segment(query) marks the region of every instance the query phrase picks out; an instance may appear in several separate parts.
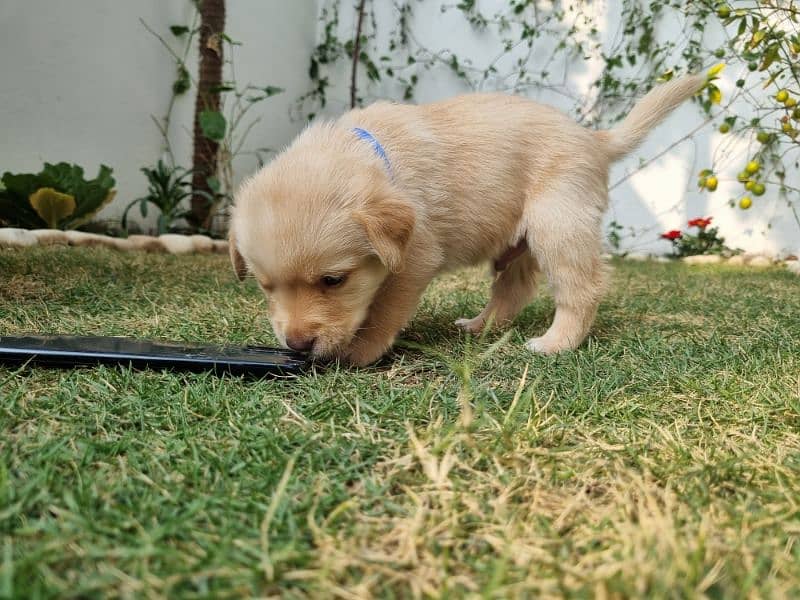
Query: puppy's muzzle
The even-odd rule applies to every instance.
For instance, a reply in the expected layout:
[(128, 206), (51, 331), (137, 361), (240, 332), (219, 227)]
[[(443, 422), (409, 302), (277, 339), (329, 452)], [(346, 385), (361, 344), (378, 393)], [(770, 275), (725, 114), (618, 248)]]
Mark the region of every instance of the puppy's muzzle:
[(300, 352), (308, 352), (312, 350), (316, 341), (315, 337), (296, 335), (286, 336), (286, 345), (292, 350)]

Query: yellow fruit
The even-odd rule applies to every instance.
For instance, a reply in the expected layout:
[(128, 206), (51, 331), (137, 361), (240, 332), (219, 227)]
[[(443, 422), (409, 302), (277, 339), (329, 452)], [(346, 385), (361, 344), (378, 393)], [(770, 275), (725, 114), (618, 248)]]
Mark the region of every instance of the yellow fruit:
[(783, 123), (782, 124), (782, 130), (783, 132), (788, 134), (792, 134), (794, 130), (792, 125), (788, 121)]
[(792, 108), (797, 105), (797, 100), (792, 97), (788, 97), (784, 102), (784, 106), (787, 108)]
[(748, 180), (745, 184), (745, 186), (746, 190), (751, 191), (753, 190), (756, 184), (756, 182), (752, 180)]
[(766, 143), (769, 141), (770, 137), (768, 133), (764, 131), (759, 131), (757, 135), (757, 139), (761, 144)]
[(800, 108), (796, 108), (793, 112), (792, 114), (792, 118), (795, 120), (796, 120), (800, 121)]
[(705, 181), (705, 186), (709, 191), (713, 191), (717, 189), (718, 181), (716, 177), (712, 175), (712, 176), (707, 177)]
[(746, 210), (750, 208), (752, 204), (752, 201), (750, 197), (746, 196), (740, 200), (739, 205), (741, 209)]
[(720, 18), (725, 19), (729, 17), (731, 12), (731, 8), (727, 5), (723, 4), (724, 5), (720, 5), (717, 9), (717, 14)]
[(757, 196), (762, 196), (765, 192), (765, 188), (764, 184), (760, 183), (756, 183), (753, 187), (752, 189), (752, 193)]
[(744, 170), (750, 175), (754, 174), (759, 171), (761, 165), (757, 160), (753, 160), (748, 162)]
[(725, 134), (729, 132), (730, 130), (730, 125), (726, 123), (724, 123), (720, 125), (719, 130), (720, 133)]
[(737, 179), (740, 183), (744, 183), (743, 184), (747, 182), (749, 178), (749, 174), (747, 172), (743, 171), (737, 174)]
[(777, 93), (775, 97), (777, 101), (782, 103), (786, 101), (789, 97), (789, 93), (787, 90), (783, 89)]

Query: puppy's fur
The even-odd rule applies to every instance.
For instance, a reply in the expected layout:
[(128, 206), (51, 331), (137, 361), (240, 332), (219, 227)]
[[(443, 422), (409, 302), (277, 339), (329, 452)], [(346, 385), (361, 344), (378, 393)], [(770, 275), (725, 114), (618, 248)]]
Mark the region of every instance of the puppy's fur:
[[(339, 357), (361, 366), (380, 358), (410, 319), (426, 286), (438, 273), (506, 256), (507, 249), (527, 243), (527, 249), (496, 274), (488, 304), (477, 317), (456, 321), (462, 328), (476, 333), (490, 323), (507, 324), (534, 297), (540, 272), (549, 279), (556, 304), (555, 320), (545, 334), (527, 341), (528, 349), (548, 354), (575, 348), (584, 340), (594, 319), (603, 288), (604, 270), (601, 261), (601, 218), (607, 206), (608, 167), (636, 147), (652, 127), (705, 84), (705, 75), (692, 75), (660, 85), (644, 97), (619, 126), (602, 132), (583, 128), (557, 110), (520, 97), (496, 94), (472, 94), (422, 106), (379, 103), (344, 114), (337, 122), (310, 125), (280, 156), (240, 186), (232, 213), (230, 249), (236, 274), (252, 273), (268, 295), (272, 326), (281, 343), (323, 357)], [(357, 137), (352, 128), (363, 128), (372, 133), (386, 151), (388, 166), (369, 141)]]

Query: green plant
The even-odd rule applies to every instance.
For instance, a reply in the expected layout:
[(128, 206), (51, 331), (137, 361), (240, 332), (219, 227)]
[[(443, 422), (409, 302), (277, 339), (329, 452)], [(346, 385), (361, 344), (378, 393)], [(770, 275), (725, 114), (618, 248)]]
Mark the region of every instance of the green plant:
[[(176, 66), (176, 78), (172, 85), (169, 103), (165, 113), (161, 118), (152, 117), (162, 137), (164, 151), (171, 165), (177, 165), (171, 142), (171, 130), (173, 111), (177, 100), (193, 89), (197, 90), (195, 138), (195, 150), (200, 150), (202, 157), (195, 156), (195, 163), (203, 162), (207, 167), (192, 172), (194, 190), (205, 192), (194, 196), (204, 200), (208, 194), (214, 199), (204, 209), (195, 211), (194, 226), (209, 227), (214, 216), (223, 209), (232, 198), (234, 189), (233, 162), (237, 157), (252, 156), (260, 166), (271, 149), (263, 147), (245, 151), (245, 145), (252, 129), (261, 119), (251, 118), (251, 109), (264, 101), (283, 92), (282, 88), (270, 85), (240, 84), (236, 78), (235, 51), (241, 44), (224, 32), (224, 3), (215, 1), (213, 6), (204, 7), (215, 13), (213, 28), (205, 28), (196, 2), (192, 2), (193, 13), (187, 25), (172, 24), (169, 28), (173, 38), (170, 42), (141, 19), (142, 26), (156, 38), (172, 57)], [(205, 73), (209, 80), (217, 76), (217, 58), (225, 67), (224, 74), (230, 78), (213, 82), (194, 79), (187, 61), (195, 40), (200, 37), (202, 58), (205, 62), (199, 70), (201, 76)], [(172, 47), (177, 39), (183, 45), (177, 50)]]
[(717, 227), (709, 227), (713, 217), (697, 218), (688, 221), (689, 227), (696, 228), (697, 232), (694, 234), (677, 230), (668, 231), (661, 235), (662, 238), (671, 241), (673, 255), (677, 258), (696, 255), (711, 254), (734, 254), (732, 250), (725, 245), (723, 237), (719, 236)]
[(141, 216), (147, 217), (148, 205), (151, 204), (159, 209), (160, 213), (157, 220), (157, 234), (163, 234), (173, 229), (177, 220), (190, 218), (191, 208), (186, 207), (184, 201), (198, 195), (206, 200), (209, 205), (213, 202), (213, 196), (202, 190), (193, 190), (191, 181), (192, 171), (184, 168), (170, 166), (160, 159), (154, 168), (145, 167), (141, 169), (148, 181), (148, 194), (129, 203), (122, 216), (122, 227), (127, 230), (128, 213), (134, 206), (138, 205)]
[(609, 244), (615, 252), (620, 251), (621, 233), (623, 230), (623, 226), (619, 224), (615, 219), (609, 224), (607, 236), (607, 240)]
[(9, 226), (34, 229), (39, 228), (75, 229), (83, 225), (113, 199), (115, 192), (111, 168), (101, 164), (97, 177), (91, 180), (85, 180), (83, 169), (79, 166), (63, 162), (55, 164), (45, 163), (43, 170), (35, 174), (20, 174), (4, 173), (0, 190), (0, 223)]

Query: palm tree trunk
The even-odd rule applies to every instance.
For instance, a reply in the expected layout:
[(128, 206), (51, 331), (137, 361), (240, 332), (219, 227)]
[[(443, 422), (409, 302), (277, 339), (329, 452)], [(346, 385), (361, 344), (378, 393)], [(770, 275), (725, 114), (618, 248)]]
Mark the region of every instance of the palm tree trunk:
[(200, 114), (205, 110), (218, 111), (220, 107), (220, 95), (218, 87), (222, 82), (223, 56), (223, 41), (222, 36), (225, 26), (225, 0), (200, 0), (199, 5), (201, 20), (199, 40), (199, 71), (193, 130), (194, 143), (192, 188), (195, 193), (191, 201), (191, 224), (197, 227), (209, 228), (210, 205), (207, 198), (195, 192), (201, 191), (213, 197), (213, 192), (210, 188), (207, 179), (217, 174), (217, 165), (218, 143), (205, 136), (200, 125)]

